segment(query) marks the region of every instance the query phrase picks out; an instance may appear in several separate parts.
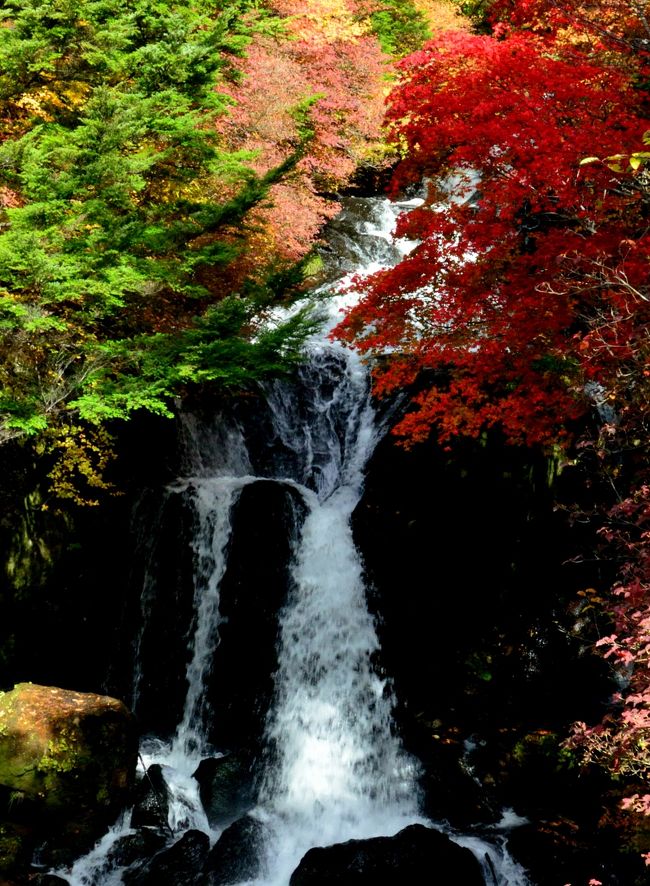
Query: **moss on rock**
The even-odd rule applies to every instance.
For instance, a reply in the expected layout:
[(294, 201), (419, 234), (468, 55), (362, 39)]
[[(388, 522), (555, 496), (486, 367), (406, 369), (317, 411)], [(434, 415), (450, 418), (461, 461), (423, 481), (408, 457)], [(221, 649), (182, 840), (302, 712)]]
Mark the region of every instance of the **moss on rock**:
[(53, 812), (74, 815), (77, 811), (91, 809), (99, 812), (116, 809), (124, 802), (133, 781), (137, 751), (137, 741), (131, 715), (122, 702), (105, 696), (21, 683), (11, 691), (0, 694), (0, 787), (20, 793), (35, 812)]

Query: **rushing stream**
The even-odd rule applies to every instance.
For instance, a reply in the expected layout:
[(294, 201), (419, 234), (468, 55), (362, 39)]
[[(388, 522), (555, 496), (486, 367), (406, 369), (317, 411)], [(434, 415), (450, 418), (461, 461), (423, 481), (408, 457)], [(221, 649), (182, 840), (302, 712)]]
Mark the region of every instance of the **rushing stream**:
[[(359, 838), (394, 834), (409, 824), (423, 821), (419, 810), (418, 763), (405, 752), (393, 726), (391, 691), (373, 665), (379, 645), (373, 617), (368, 611), (361, 558), (352, 538), (351, 517), (362, 493), (365, 466), (384, 430), (372, 407), (366, 369), (355, 354), (327, 340), (326, 331), (310, 345), (309, 358), (295, 382), (276, 381), (265, 388), (266, 420), (272, 431), (274, 458), (262, 458), (248, 445), (249, 430), (234, 419), (220, 419), (216, 434), (194, 414), (183, 416), (184, 472), (165, 492), (165, 501), (180, 497), (192, 514), (194, 599), (185, 675), (186, 695), (181, 717), (171, 738), (147, 737), (140, 750), (144, 767), (160, 763), (170, 796), (169, 829), (177, 836), (192, 828), (208, 833), (213, 844), (221, 831), (210, 827), (193, 775), (202, 759), (220, 755), (209, 743), (211, 714), (208, 689), (221, 620), (219, 591), (226, 573), (233, 530), (233, 512), (244, 488), (254, 483), (272, 483), (286, 492), (293, 505), (289, 588), (279, 618), (278, 666), (264, 733), (265, 748), (256, 775), (257, 799), (249, 813), (266, 832), (258, 886), (284, 886), (307, 849)], [(405, 208), (381, 199), (356, 199), (351, 210), (358, 212), (357, 237), (347, 243), (339, 264), (344, 272), (365, 272), (393, 262), (411, 246), (391, 238), (396, 215)], [(128, 811), (99, 845), (64, 875), (73, 886), (99, 886), (123, 882), (121, 870), (110, 862), (110, 848), (130, 827)], [(496, 839), (492, 845), (474, 837), (451, 836), (479, 856), (489, 886), (525, 886), (527, 879)], [(133, 696), (136, 714), (145, 683), (153, 680), (139, 656), (156, 601), (156, 580), (148, 573), (143, 583), (141, 621), (135, 641)], [(334, 296), (331, 301), (335, 312), (342, 298)]]

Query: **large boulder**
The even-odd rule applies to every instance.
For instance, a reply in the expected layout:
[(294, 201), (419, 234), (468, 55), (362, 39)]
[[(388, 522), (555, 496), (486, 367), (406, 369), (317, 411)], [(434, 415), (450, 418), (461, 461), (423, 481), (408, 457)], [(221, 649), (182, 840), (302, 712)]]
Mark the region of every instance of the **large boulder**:
[(471, 851), (458, 845), (440, 831), (415, 824), (404, 829), (394, 836), (349, 841), (331, 846), (310, 849), (290, 878), (290, 886), (365, 886), (375, 886), (379, 882), (413, 886), (484, 886), (481, 866)]
[(0, 832), (9, 848), (0, 845), (0, 874), (19, 871), (27, 866), (32, 853), (37, 847), (43, 864), (52, 867), (68, 864), (90, 848), (130, 797), (137, 757), (137, 738), (133, 718), (123, 703), (113, 698), (26, 683), (0, 694)]
[(165, 846), (166, 840), (164, 835), (149, 827), (138, 828), (134, 833), (126, 834), (116, 840), (107, 853), (107, 870), (121, 867), (129, 867), (149, 860)]
[(121, 807), (127, 798), (133, 783), (137, 754), (137, 737), (132, 716), (123, 703), (113, 698), (26, 683), (21, 683), (8, 692), (0, 693), (0, 788), (9, 791), (12, 808), (25, 803), (31, 817), (42, 812), (73, 816), (81, 810), (94, 812), (106, 819)]

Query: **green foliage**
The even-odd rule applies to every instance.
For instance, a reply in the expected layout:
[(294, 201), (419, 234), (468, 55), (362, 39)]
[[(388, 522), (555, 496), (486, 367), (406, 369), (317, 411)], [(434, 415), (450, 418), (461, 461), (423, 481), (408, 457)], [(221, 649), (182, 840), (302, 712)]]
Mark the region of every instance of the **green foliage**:
[(297, 126), (298, 134), (303, 141), (307, 141), (313, 138), (315, 132), (312, 121), (310, 111), (321, 99), (325, 98), (325, 93), (316, 93), (306, 97), (301, 101), (292, 109), (291, 114)]
[(370, 15), (370, 19), (373, 30), (379, 40), (382, 50), (387, 54), (398, 57), (404, 56), (420, 48), (425, 41), (431, 37), (430, 31), (423, 15), (410, 0), (384, 0), (380, 7)]
[(269, 373), (277, 374), (285, 371), (300, 359), (302, 342), (313, 329), (313, 321), (307, 312), (299, 312), (280, 326), (259, 329), (258, 334), (252, 334), (258, 308), (253, 301), (232, 296), (211, 307), (189, 327), (177, 333), (162, 333), (108, 342), (102, 346), (104, 360), (99, 362), (90, 375), (82, 394), (70, 403), (83, 419), (94, 422), (123, 417), (139, 409), (170, 416), (169, 399), (183, 386), (192, 383), (216, 383), (225, 388), (242, 387)]
[(238, 252), (223, 229), (236, 224), (296, 162), (302, 150), (260, 179), (249, 167), (250, 154), (224, 151), (212, 125), (215, 115), (225, 112), (231, 100), (218, 91), (219, 81), (232, 75), (229, 58), (243, 53), (253, 29), (269, 29), (269, 19), (253, 1), (233, 0), (217, 5), (168, 0), (7, 0), (0, 52), (0, 116), (7, 136), (0, 146), (0, 186), (11, 198), (0, 218), (0, 438), (39, 432), (70, 408), (92, 422), (123, 416), (141, 408), (168, 415), (167, 401), (184, 384), (208, 381), (231, 386), (278, 369), (295, 354), (307, 325), (303, 318), (266, 334), (258, 329), (266, 304), (252, 296), (239, 304), (228, 298), (217, 304), (203, 281), (206, 269), (224, 267)]

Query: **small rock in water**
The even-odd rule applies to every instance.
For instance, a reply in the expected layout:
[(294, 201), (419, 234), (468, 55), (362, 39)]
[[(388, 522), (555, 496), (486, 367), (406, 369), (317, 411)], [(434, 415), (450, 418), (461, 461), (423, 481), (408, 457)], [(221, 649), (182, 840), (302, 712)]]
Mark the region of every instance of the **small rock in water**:
[(209, 852), (209, 838), (205, 833), (195, 830), (189, 830), (174, 844), (168, 849), (158, 854), (145, 866), (134, 872), (124, 872), (123, 881), (126, 886), (195, 886), (200, 881), (202, 868)]
[(165, 831), (168, 827), (169, 797), (168, 789), (162, 771), (162, 767), (158, 764), (151, 764), (136, 787), (136, 795), (131, 820), (131, 826), (135, 828), (140, 827), (155, 827)]
[(249, 816), (245, 816), (232, 824), (225, 830), (211, 851), (205, 866), (206, 876), (201, 886), (226, 886), (257, 878), (261, 872), (261, 850), (265, 835), (265, 827), (261, 822)]
[(393, 837), (380, 837), (363, 840), (354, 840), (322, 848), (314, 848), (308, 851), (291, 877), (289, 886), (357, 886), (376, 886), (379, 882), (413, 886), (485, 886), (480, 864), (470, 850), (459, 846), (439, 831), (416, 824), (406, 828)]
[(207, 815), (210, 825), (224, 827), (243, 815), (251, 808), (254, 798), (252, 787), (252, 776), (248, 762), (243, 755), (231, 753), (217, 758), (209, 758), (202, 760), (193, 776), (199, 784), (200, 798)]
[(133, 834), (127, 834), (119, 838), (113, 845), (107, 855), (107, 861), (111, 867), (127, 867), (138, 861), (144, 861), (151, 858), (154, 854), (161, 850), (165, 844), (166, 839), (159, 831), (144, 827)]

